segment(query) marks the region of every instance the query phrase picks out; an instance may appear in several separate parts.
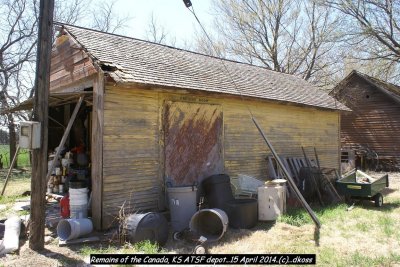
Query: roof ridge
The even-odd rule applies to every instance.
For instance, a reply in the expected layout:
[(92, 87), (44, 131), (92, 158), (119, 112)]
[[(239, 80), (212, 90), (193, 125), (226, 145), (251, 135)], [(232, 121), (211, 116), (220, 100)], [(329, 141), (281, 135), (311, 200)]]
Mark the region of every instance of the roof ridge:
[[(364, 78), (370, 79), (376, 82), (382, 83), (386, 85), (393, 86), (400, 90), (400, 86), (397, 85), (393, 83), (386, 81), (383, 80), (370, 75), (364, 73), (356, 70), (352, 70), (355, 71), (353, 72), (359, 75), (366, 77)], [(400, 94), (400, 91), (399, 92)]]
[(229, 94), (234, 95), (241, 94), (252, 97), (336, 110), (348, 110), (344, 105), (336, 104), (335, 100), (318, 87), (297, 76), (270, 70), (264, 67), (203, 54), (170, 46), (142, 40), (132, 37), (109, 33), (63, 23), (55, 23), (74, 39), (95, 59), (100, 63), (108, 62), (121, 67), (109, 73), (115, 81), (122, 83), (136, 83), (146, 85), (152, 85)]
[(250, 67), (254, 67), (258, 68), (274, 73), (281, 75), (286, 75), (305, 81), (305, 80), (300, 77), (293, 74), (292, 74), (281, 72), (264, 67), (265, 66), (256, 65), (231, 59), (224, 58), (215, 56), (209, 55), (202, 53), (181, 48), (175, 47), (170, 45), (162, 44), (138, 38), (119, 34), (106, 32), (81, 26), (74, 25), (66, 23), (60, 22), (54, 22), (54, 24), (61, 26), (73, 27), (75, 28), (92, 31), (95, 32), (102, 34), (112, 35), (118, 37), (134, 40), (160, 46), (166, 47), (172, 49), (181, 51), (211, 58), (219, 60), (245, 65)]

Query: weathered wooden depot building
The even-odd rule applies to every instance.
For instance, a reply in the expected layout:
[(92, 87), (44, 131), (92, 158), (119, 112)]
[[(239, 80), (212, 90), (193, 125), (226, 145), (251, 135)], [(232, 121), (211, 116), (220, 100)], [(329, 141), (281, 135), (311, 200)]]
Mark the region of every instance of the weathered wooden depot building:
[[(89, 94), (87, 104), (92, 107), (88, 127), (92, 182), (92, 213), (96, 228), (108, 228), (124, 202), (137, 210), (161, 210), (165, 208), (164, 188), (167, 181), (175, 185), (193, 184), (212, 174), (226, 173), (233, 177), (239, 174), (245, 174), (266, 180), (266, 156), (270, 153), (250, 118), (249, 108), (280, 155), (302, 157), (301, 147), (317, 147), (322, 166), (333, 168), (339, 168), (340, 141), (339, 137), (340, 111), (347, 109), (331, 97), (302, 79), (251, 65), (230, 61), (140, 40), (63, 24), (52, 51), (51, 80), (51, 98), (72, 100), (82, 94)], [(64, 116), (69, 116), (71, 109), (60, 100), (57, 105), (64, 105)]]

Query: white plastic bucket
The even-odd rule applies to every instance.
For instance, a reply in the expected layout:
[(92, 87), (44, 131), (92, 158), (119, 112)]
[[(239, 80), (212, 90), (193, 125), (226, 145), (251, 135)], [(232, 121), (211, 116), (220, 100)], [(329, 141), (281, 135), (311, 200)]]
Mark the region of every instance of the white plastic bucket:
[(92, 232), (93, 228), (93, 225), (91, 220), (86, 218), (84, 219), (68, 219), (62, 220), (58, 223), (57, 228), (57, 234), (61, 240), (69, 240), (78, 238), (78, 237), (86, 235)]
[(88, 216), (88, 206), (86, 205), (71, 205), (70, 203), (70, 218), (75, 219), (80, 219), (87, 218)]
[(70, 214), (70, 218), (80, 219), (81, 218), (87, 218), (88, 201), (88, 197), (87, 195), (88, 189), (86, 188), (82, 188), (76, 189), (70, 188), (69, 191), (69, 196)]

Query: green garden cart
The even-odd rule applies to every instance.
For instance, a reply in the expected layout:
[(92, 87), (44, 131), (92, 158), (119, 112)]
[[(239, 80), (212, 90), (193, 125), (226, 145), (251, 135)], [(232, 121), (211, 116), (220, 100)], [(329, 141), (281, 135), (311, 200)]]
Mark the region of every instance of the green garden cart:
[(383, 204), (383, 196), (381, 192), (384, 188), (389, 187), (389, 178), (387, 173), (381, 177), (377, 179), (372, 177), (361, 171), (355, 169), (344, 175), (344, 177), (336, 181), (336, 185), (339, 192), (344, 195), (347, 203), (351, 203), (351, 199), (362, 199), (371, 200), (375, 202), (375, 207), (381, 207)]

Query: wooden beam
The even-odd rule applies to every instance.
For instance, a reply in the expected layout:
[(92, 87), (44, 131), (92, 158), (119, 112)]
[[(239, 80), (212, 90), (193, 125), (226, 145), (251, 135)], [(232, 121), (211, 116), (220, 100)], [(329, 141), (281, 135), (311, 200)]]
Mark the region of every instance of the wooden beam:
[(319, 229), (321, 226), (321, 224), (316, 215), (311, 208), (304, 198), (301, 193), (298, 189), (294, 181), (287, 170), (276, 152), (272, 145), (267, 138), (257, 122), (253, 116), (252, 120), (255, 125), (266, 143), (284, 174), (291, 187), (300, 201), (303, 206), (307, 211), (314, 222)]
[(53, 170), (55, 166), (55, 164), (57, 160), (60, 155), (61, 151), (61, 149), (64, 145), (69, 135), (69, 133), (71, 129), (79, 110), (83, 101), (84, 96), (81, 96), (79, 99), (77, 104), (76, 105), (72, 115), (69, 121), (66, 129), (63, 135), (57, 150), (46, 176), (46, 182), (48, 181)]
[(32, 168), (31, 191), (31, 205), (29, 235), (29, 246), (32, 250), (39, 251), (44, 248), (45, 212), (46, 177), (47, 166), (48, 132), (48, 101), (49, 95), (51, 50), (53, 33), (52, 34), (53, 22), (54, 0), (40, 0), (39, 22), (36, 67), (35, 90), (34, 105), (33, 120), (37, 121), (41, 123), (40, 149), (34, 149), (32, 152)]
[(102, 216), (102, 209), (103, 175), (103, 144), (104, 110), (104, 74), (100, 69), (98, 74), (94, 81), (93, 90), (93, 101), (92, 124), (91, 165), (92, 193), (91, 210), (92, 208), (92, 218), (95, 229), (99, 230), (108, 226), (103, 225)]

